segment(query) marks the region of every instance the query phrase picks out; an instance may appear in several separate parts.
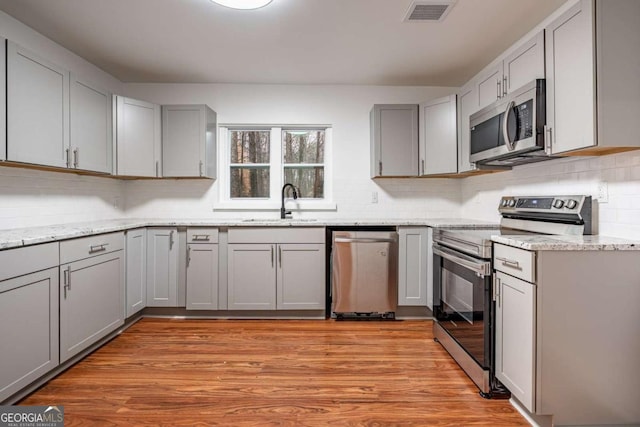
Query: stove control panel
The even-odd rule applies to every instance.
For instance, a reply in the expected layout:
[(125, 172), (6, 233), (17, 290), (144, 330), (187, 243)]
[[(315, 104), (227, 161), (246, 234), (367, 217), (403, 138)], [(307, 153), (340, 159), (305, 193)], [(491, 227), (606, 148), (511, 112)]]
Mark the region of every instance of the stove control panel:
[(532, 212), (558, 214), (564, 213), (573, 214), (580, 214), (584, 208), (590, 209), (591, 203), (591, 197), (582, 195), (570, 195), (568, 196), (503, 196), (500, 201), (498, 211), (502, 213)]

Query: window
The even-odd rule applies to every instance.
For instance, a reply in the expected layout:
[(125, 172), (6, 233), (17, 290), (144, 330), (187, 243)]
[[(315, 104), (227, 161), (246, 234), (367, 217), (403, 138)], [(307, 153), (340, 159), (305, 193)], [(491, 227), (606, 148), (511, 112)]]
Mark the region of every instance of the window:
[(284, 126), (280, 127), (240, 126), (221, 126), (220, 131), (220, 209), (275, 209), (280, 207), (281, 189), (285, 183), (292, 183), (299, 191), (298, 207), (304, 209), (336, 209), (330, 202), (331, 193), (329, 176), (330, 168), (326, 161), (330, 152), (331, 128), (323, 126), (313, 127)]

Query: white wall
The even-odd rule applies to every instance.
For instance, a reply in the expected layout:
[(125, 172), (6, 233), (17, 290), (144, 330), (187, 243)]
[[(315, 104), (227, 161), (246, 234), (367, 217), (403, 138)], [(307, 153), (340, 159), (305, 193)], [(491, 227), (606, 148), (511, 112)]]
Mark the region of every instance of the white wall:
[[(337, 211), (303, 212), (295, 216), (347, 218), (399, 218), (457, 216), (460, 202), (460, 183), (456, 180), (404, 179), (370, 179), (369, 136), (369, 112), (375, 103), (417, 103), (450, 94), (456, 88), (415, 87), (262, 85), (208, 84), (125, 84), (126, 95), (161, 104), (182, 103), (206, 103), (218, 112), (219, 124), (327, 124), (333, 127), (332, 167), (333, 171), (333, 200), (337, 205)], [(278, 212), (248, 212), (212, 211), (218, 200), (218, 181), (210, 182), (173, 180), (168, 182), (138, 181), (126, 183), (126, 212), (131, 217), (252, 217), (274, 217)], [(378, 204), (372, 203), (372, 191), (378, 191)]]
[(640, 150), (606, 156), (586, 158), (561, 159), (517, 167), (512, 171), (463, 179), (461, 198), (462, 202), (461, 216), (487, 220), (498, 221), (497, 205), (501, 195), (542, 195), (579, 194), (592, 195), (595, 200), (598, 196), (599, 183), (605, 183), (608, 188), (608, 199), (606, 203), (595, 203), (600, 234), (625, 238), (640, 239)]

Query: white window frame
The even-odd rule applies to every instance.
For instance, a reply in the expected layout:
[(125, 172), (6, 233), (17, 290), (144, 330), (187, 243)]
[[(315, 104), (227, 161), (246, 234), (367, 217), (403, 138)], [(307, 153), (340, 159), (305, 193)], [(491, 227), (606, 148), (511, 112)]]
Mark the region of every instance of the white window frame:
[[(218, 152), (219, 166), (219, 174), (218, 203), (214, 206), (214, 210), (259, 210), (266, 211), (279, 210), (281, 206), (281, 190), (284, 183), (284, 167), (282, 147), (282, 130), (306, 130), (323, 129), (325, 133), (324, 162), (324, 199), (300, 199), (294, 200), (288, 197), (286, 201), (287, 209), (293, 211), (336, 210), (336, 205), (333, 201), (332, 174), (332, 127), (327, 125), (245, 125), (225, 124), (219, 126)], [(270, 130), (270, 165), (269, 169), (270, 181), (270, 198), (250, 198), (242, 199), (230, 197), (230, 137), (229, 132), (234, 130)], [(288, 164), (288, 166), (295, 166), (295, 164)]]

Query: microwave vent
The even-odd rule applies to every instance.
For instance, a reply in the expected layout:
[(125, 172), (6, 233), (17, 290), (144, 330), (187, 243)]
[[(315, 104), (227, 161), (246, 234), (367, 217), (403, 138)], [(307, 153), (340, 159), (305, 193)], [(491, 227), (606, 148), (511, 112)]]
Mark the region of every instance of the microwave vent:
[(454, 5), (456, 1), (416, 0), (410, 6), (404, 20), (406, 22), (442, 22)]

